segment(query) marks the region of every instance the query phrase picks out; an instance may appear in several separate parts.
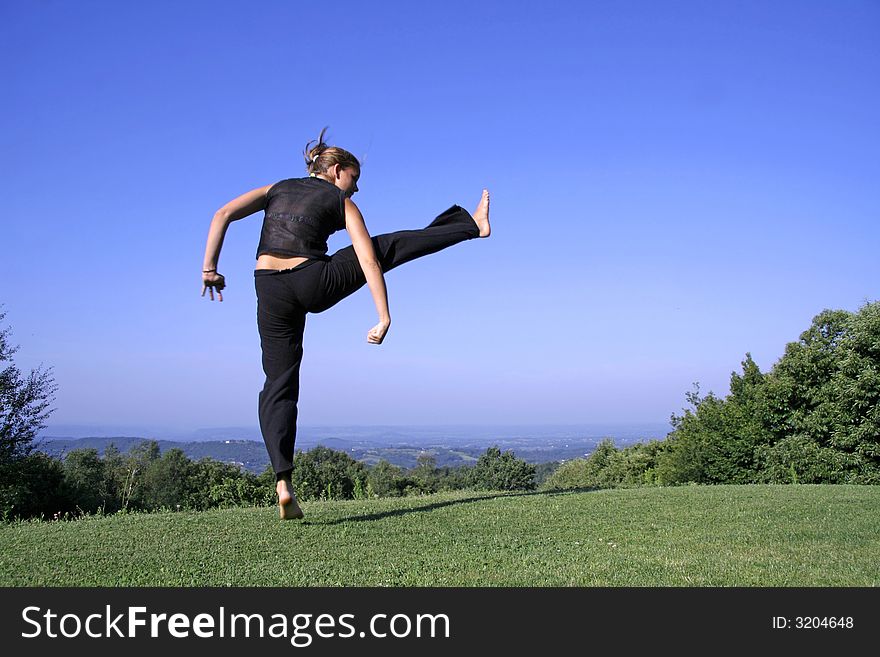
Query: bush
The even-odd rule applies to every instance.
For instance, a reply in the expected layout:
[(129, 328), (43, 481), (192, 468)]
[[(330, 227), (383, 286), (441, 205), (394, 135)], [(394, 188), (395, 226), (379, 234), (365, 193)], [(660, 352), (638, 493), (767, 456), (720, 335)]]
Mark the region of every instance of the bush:
[(731, 373), (730, 395), (722, 399), (711, 394), (701, 399), (697, 392), (687, 396), (693, 407), (679, 417), (672, 416), (675, 429), (668, 439), (669, 445), (655, 472), (661, 483), (723, 483), (736, 484), (771, 481), (809, 481), (815, 483), (877, 483), (880, 479), (880, 302), (866, 304), (856, 313), (827, 309), (815, 317), (798, 341), (787, 344), (783, 357), (764, 375), (746, 353), (742, 375)]
[(71, 501), (77, 508), (87, 513), (94, 513), (100, 510), (107, 510), (109, 498), (106, 482), (105, 462), (99, 457), (97, 449), (78, 449), (70, 451), (64, 460), (63, 469), (66, 488)]
[(657, 469), (659, 459), (666, 449), (664, 442), (654, 440), (647, 443), (640, 443), (618, 450), (610, 439), (604, 439), (587, 458), (571, 460), (562, 464), (545, 482), (542, 488), (547, 489), (606, 488), (624, 486), (635, 486), (657, 484)]
[(204, 458), (191, 464), (190, 475), (191, 482), (189, 498), (189, 506), (196, 509), (223, 508), (238, 506), (260, 506), (273, 505), (275, 501), (274, 473), (269, 467), (268, 472), (257, 476), (251, 473), (240, 470), (238, 466), (208, 458)]
[(621, 458), (611, 439), (604, 439), (587, 458), (570, 460), (563, 463), (544, 484), (544, 489), (565, 489), (610, 487), (618, 483), (615, 476), (615, 467)]
[(480, 457), (469, 473), (469, 481), (474, 488), (486, 490), (533, 490), (535, 486), (535, 467), (524, 460), (516, 458), (512, 450), (508, 450), (502, 453), (498, 446), (491, 446)]
[(385, 459), (381, 459), (378, 463), (369, 469), (367, 477), (367, 490), (370, 496), (387, 497), (395, 497), (404, 495), (405, 491), (413, 483), (404, 474), (403, 469), (392, 464)]
[(854, 483), (869, 483), (858, 481), (855, 473), (866, 470), (869, 464), (857, 464), (858, 456), (847, 454), (838, 450), (821, 446), (809, 437), (803, 436), (794, 436), (784, 439), (771, 446), (763, 446), (758, 450), (761, 469), (761, 480), (766, 483), (816, 484), (821, 483), (837, 484)]
[(362, 491), (366, 489), (367, 473), (365, 466), (345, 453), (322, 446), (318, 446), (306, 452), (297, 452), (294, 457), (291, 480), (297, 496), (300, 500), (321, 499), (353, 499), (357, 484)]
[(64, 482), (64, 470), (61, 462), (40, 452), (35, 452), (27, 456), (17, 459), (15, 463), (16, 475), (14, 479), (4, 483), (0, 493), (1, 506), (0, 513), (4, 519), (36, 517), (54, 519), (65, 517), (76, 509), (66, 493)]
[(211, 508), (224, 508), (240, 506), (264, 506), (274, 503), (274, 491), (260, 485), (254, 476), (247, 477), (240, 476), (236, 477), (225, 477), (219, 482), (212, 484), (208, 492)]

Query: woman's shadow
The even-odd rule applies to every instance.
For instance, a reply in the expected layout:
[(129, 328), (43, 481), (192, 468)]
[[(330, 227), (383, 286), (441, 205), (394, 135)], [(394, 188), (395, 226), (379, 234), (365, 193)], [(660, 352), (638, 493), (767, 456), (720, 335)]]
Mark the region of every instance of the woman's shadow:
[(503, 493), (497, 493), (467, 497), (459, 499), (432, 503), (405, 509), (398, 509), (362, 515), (352, 515), (352, 516), (317, 522), (305, 520), (303, 524), (332, 525), (354, 522), (374, 521), (392, 517), (402, 516), (415, 513), (424, 513), (450, 506), (473, 503), (487, 500), (510, 497), (539, 496), (554, 496), (567, 495), (598, 490), (595, 486), (574, 489), (543, 491), (526, 491)]

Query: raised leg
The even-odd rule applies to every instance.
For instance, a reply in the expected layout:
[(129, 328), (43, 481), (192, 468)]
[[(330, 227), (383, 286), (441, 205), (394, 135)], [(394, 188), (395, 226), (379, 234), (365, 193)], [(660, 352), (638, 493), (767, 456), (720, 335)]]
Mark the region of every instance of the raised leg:
[[(479, 237), (481, 230), (470, 213), (458, 206), (453, 206), (437, 217), (426, 229), (407, 230), (374, 236), (372, 240), (380, 265), (384, 273), (407, 262), (436, 252), (463, 241)], [(331, 307), (363, 286), (366, 281), (353, 247), (349, 246), (335, 253), (323, 268), (319, 287), (308, 309), (311, 312), (321, 312)]]

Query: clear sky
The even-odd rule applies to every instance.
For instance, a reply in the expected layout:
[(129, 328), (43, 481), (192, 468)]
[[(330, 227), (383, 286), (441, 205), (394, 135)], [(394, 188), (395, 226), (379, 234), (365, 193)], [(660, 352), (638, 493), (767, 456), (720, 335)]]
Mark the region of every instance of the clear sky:
[[(198, 296), (207, 225), (216, 209), (245, 190), (304, 174), (301, 148), (327, 124), (334, 142), (364, 159), (358, 202), (372, 234), (422, 226), (453, 202), (472, 209), (484, 185), (492, 191), (493, 237), (466, 243), (388, 273), (393, 325), (382, 347), (365, 343), (377, 316), (367, 289), (307, 322), (300, 408), (302, 424), (616, 423), (663, 422), (682, 408), (693, 382), (723, 395), (746, 352), (766, 371), (824, 307), (854, 310), (878, 297), (880, 278), (880, 2), (745, 1), (411, 2), (4, 2), (0, 6), (2, 236), (0, 240), (0, 296), (22, 368), (51, 364), (59, 387), (53, 423), (155, 425), (184, 428), (256, 424), (256, 395), (262, 384), (252, 273), (262, 214), (231, 225), (219, 265), (229, 284), (222, 305)], [(331, 238), (331, 251), (349, 244), (344, 231)]]

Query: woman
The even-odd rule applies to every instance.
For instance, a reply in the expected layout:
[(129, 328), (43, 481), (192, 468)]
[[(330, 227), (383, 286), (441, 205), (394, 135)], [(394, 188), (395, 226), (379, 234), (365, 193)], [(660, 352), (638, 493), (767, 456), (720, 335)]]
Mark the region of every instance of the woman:
[[(314, 146), (309, 141), (304, 152), (309, 177), (286, 180), (250, 191), (224, 205), (214, 216), (209, 231), (204, 259), (202, 297), (207, 290), (214, 301), (214, 291), (221, 302), (225, 279), (216, 269), (227, 226), (232, 222), (264, 209), (265, 215), (257, 254), (255, 281), (258, 304), (258, 323), (266, 381), (259, 397), (259, 419), (262, 433), (276, 477), (280, 518), (284, 519), (304, 517), (291, 486), (299, 388), (299, 374), (306, 314), (323, 312), (367, 283), (378, 313), (378, 322), (367, 334), (368, 344), (382, 344), (391, 322), (383, 273), (399, 265), (466, 240), (490, 235), (488, 190), (484, 190), (473, 216), (457, 205), (449, 208), (424, 229), (395, 232), (370, 238), (361, 213), (350, 197), (359, 190), (360, 162), (346, 150), (323, 143), (325, 127)], [(327, 237), (345, 227), (353, 244), (327, 257)]]

